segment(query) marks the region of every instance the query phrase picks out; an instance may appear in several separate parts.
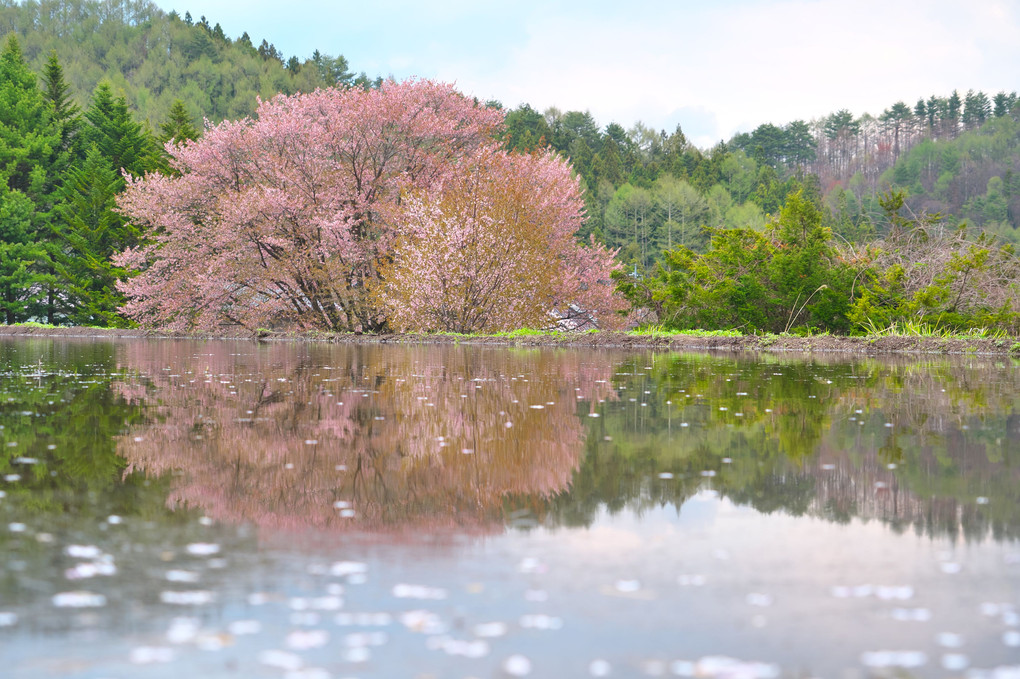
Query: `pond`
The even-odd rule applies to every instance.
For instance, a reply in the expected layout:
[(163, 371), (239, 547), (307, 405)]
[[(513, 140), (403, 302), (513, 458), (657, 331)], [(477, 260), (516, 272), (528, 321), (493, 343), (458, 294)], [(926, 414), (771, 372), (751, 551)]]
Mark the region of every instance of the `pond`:
[(5, 676), (18, 678), (249, 677), (312, 679), (351, 677), (860, 677), (870, 675), (1020, 677), (1020, 372), (1010, 360), (935, 357), (888, 361), (830, 356), (724, 355), (435, 346), (332, 345), (193, 341), (0, 340), (0, 650)]

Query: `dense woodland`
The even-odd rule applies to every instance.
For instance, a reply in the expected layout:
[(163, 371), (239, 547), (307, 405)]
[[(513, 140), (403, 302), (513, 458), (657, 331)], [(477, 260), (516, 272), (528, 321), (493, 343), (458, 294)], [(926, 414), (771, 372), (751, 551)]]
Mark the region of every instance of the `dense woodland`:
[[(1009, 244), (1020, 242), (1020, 112), (1016, 92), (953, 92), (897, 103), (876, 115), (838, 111), (816, 120), (764, 125), (705, 150), (692, 146), (679, 127), (671, 132), (596, 120), (586, 111), (536, 111), (526, 104), (507, 111), (497, 136), (508, 151), (550, 149), (569, 160), (580, 179), (587, 219), (577, 234), (619, 249), (617, 281), (633, 305), (652, 308), (663, 326), (789, 331), (799, 328), (846, 332), (922, 320), (958, 328), (995, 327), (1016, 332), (1019, 295), (1013, 284), (1019, 270)], [(343, 55), (283, 56), (267, 39), (226, 35), (214, 18), (169, 15), (145, 0), (0, 0), (0, 168), (0, 307), (7, 323), (30, 320), (89, 325), (131, 324), (118, 310), (127, 301), (115, 284), (130, 274), (113, 263), (113, 255), (148, 242), (149, 235), (114, 208), (129, 175), (176, 172), (163, 143), (201, 138), (203, 125), (255, 115), (258, 100), (330, 87), (367, 90), (381, 87), (381, 78), (354, 74)], [(480, 108), (502, 108), (498, 102), (476, 102)]]

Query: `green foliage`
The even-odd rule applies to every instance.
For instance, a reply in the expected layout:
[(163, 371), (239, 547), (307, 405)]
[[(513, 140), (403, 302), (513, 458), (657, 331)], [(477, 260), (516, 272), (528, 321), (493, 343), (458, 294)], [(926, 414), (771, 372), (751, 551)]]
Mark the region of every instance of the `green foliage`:
[(830, 232), (822, 223), (822, 212), (799, 191), (787, 197), (785, 206), (765, 233), (747, 229), (712, 229), (710, 251), (700, 255), (683, 246), (665, 253), (652, 276), (640, 278), (618, 271), (614, 276), (619, 289), (635, 306), (652, 309), (664, 329), (743, 329), (747, 331), (784, 332), (801, 325), (832, 332), (845, 332), (850, 328), (846, 315), (852, 293), (853, 271), (838, 261), (829, 242)]
[(1010, 247), (1001, 247), (984, 233), (972, 238), (964, 227), (950, 230), (943, 226), (939, 215), (929, 215), (919, 219), (901, 216), (905, 201), (902, 192), (888, 193), (881, 201), (891, 228), (890, 236), (872, 246), (858, 276), (860, 292), (848, 313), (849, 323), (869, 333), (913, 327), (935, 329), (956, 333), (971, 333), (973, 328), (989, 328), (998, 331), (1015, 331), (1018, 324), (1018, 292), (1014, 282), (1020, 273), (1020, 264)]

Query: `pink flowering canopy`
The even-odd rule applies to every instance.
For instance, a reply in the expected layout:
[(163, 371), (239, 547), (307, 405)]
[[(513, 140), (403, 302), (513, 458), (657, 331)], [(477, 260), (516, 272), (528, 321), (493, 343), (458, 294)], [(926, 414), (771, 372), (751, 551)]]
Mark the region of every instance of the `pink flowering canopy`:
[(401, 329), (489, 332), (550, 325), (549, 310), (575, 304), (611, 324), (621, 316), (613, 313), (623, 307), (609, 280), (614, 255), (593, 242), (591, 248), (583, 248), (574, 238), (583, 218), (583, 203), (578, 182), (565, 161), (549, 151), (528, 155), (514, 154), (483, 146), (459, 162), (440, 182), (408, 198), (399, 220), (401, 236), (395, 245), (392, 264), (385, 269), (383, 298), (388, 307), (391, 323)]
[[(438, 247), (447, 247), (468, 232), (491, 239), (522, 229), (521, 222), (494, 215), (461, 223), (468, 213), (455, 210), (442, 219), (435, 210), (448, 210), (444, 192), (459, 193), (461, 202), (499, 202), (490, 190), (472, 192), (464, 186), (471, 173), (487, 187), (502, 182), (512, 185), (519, 210), (542, 222), (541, 239), (505, 239), (525, 248), (500, 259), (457, 263), (461, 271), (486, 285), (494, 266), (535, 259), (527, 248), (544, 248), (555, 257), (556, 276), (531, 269), (544, 286), (507, 288), (547, 305), (569, 300), (603, 311), (622, 307), (608, 283), (613, 254), (597, 246), (582, 248), (571, 240), (583, 216), (579, 191), (566, 163), (547, 154), (530, 157), (505, 155), (492, 139), (502, 122), (502, 113), (482, 106), (445, 84), (413, 80), (385, 83), (379, 90), (331, 89), (262, 101), (254, 118), (211, 126), (200, 140), (180, 146), (168, 145), (174, 176), (154, 174), (130, 182), (118, 205), (123, 213), (148, 232), (147, 244), (118, 254), (115, 262), (138, 273), (121, 286), (129, 301), (121, 311), (145, 326), (171, 330), (210, 330), (225, 325), (287, 329), (378, 330), (394, 325), (418, 329), (440, 329), (434, 312), (421, 306), (421, 287), (385, 282), (383, 275), (389, 271), (421, 286), (435, 286), (435, 262), (415, 259), (415, 247), (422, 247), (427, 213), (451, 228), (435, 236)], [(498, 304), (514, 318), (533, 318), (517, 311), (519, 301)], [(508, 327), (497, 310), (481, 328)], [(460, 249), (462, 261), (471, 251)]]

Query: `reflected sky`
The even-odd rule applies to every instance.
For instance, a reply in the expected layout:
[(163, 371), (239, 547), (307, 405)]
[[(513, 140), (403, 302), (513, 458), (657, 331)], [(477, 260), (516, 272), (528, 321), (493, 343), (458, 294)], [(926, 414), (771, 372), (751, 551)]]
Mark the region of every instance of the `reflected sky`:
[(213, 342), (102, 342), (0, 341), (0, 651), (17, 677), (256, 676), (298, 678), (364, 676), (856, 676), (904, 672), (916, 676), (1006, 676), (1020, 661), (1020, 503), (1017, 496), (1020, 379), (1013, 365), (979, 360), (884, 361), (444, 347), (334, 346)]

